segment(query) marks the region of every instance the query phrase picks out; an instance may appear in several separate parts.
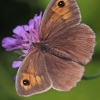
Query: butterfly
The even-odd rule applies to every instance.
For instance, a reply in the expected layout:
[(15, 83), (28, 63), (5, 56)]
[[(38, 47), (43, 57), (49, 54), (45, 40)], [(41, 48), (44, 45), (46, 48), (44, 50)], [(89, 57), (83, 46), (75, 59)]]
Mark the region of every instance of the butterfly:
[(16, 78), (16, 90), (19, 95), (24, 96), (29, 96), (47, 91), (51, 88), (55, 89), (59, 91), (67, 91), (76, 86), (77, 82), (79, 82), (81, 79), (84, 73), (84, 65), (86, 65), (91, 59), (92, 55), (94, 51), (95, 41), (95, 35), (91, 28), (88, 26), (79, 22), (81, 22), (81, 16), (78, 5), (77, 6), (76, 0), (51, 0), (46, 9), (43, 15), (43, 16), (39, 31), (39, 38), (40, 42), (33, 43), (34, 47), (35, 47), (25, 58), (22, 63), (22, 64), (18, 70)]

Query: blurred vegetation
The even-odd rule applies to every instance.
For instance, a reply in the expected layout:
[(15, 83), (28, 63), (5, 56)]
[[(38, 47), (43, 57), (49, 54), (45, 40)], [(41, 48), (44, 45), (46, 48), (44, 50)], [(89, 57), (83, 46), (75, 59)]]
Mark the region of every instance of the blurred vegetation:
[[(100, 100), (100, 78), (95, 79), (86, 81), (84, 80), (83, 80), (76, 85), (78, 86), (74, 88), (70, 91), (66, 92), (60, 92), (52, 89), (47, 92), (41, 94), (35, 95), (31, 97), (26, 98), (18, 96), (15, 90), (15, 85), (13, 80), (13, 76), (16, 74), (17, 70), (18, 69), (13, 69), (12, 70), (11, 65), (14, 59), (16, 59), (16, 57), (13, 52), (6, 52), (0, 45), (0, 100), (62, 100)], [(33, 17), (35, 13), (36, 14), (39, 14), (40, 11), (44, 11), (46, 7), (50, 0), (0, 0), (0, 40), (1, 42), (3, 38), (8, 36), (12, 36), (12, 30), (18, 25), (20, 25), (27, 24), (29, 19)], [(87, 65), (85, 75), (91, 75), (96, 73), (100, 73), (100, 0), (77, 0), (77, 2), (81, 11), (82, 17), (82, 23), (86, 23), (88, 25), (93, 29), (96, 34), (96, 38), (97, 44), (95, 48), (95, 50), (92, 61), (88, 64)]]

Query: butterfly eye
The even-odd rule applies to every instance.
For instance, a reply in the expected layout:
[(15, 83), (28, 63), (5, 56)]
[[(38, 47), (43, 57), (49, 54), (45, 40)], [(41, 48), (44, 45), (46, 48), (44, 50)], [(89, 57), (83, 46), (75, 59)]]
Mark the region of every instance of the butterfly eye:
[(63, 1), (59, 1), (58, 4), (59, 7), (64, 7), (65, 6), (65, 2)]
[(23, 84), (26, 86), (30, 85), (30, 84), (29, 80), (23, 80)]

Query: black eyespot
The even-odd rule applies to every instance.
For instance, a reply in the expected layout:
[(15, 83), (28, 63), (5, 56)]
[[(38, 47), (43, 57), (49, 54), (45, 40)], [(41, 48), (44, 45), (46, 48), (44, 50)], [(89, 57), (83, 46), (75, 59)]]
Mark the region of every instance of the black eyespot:
[(59, 1), (58, 4), (59, 7), (64, 7), (65, 6), (65, 2), (63, 1)]
[(30, 81), (28, 80), (23, 80), (23, 84), (26, 86), (30, 85)]

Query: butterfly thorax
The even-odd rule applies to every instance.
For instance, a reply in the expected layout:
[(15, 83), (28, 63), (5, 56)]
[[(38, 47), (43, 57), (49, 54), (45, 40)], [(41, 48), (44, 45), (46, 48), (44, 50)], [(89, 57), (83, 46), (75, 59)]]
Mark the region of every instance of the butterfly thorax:
[(43, 42), (35, 42), (37, 43), (33, 43), (34, 47), (35, 47), (43, 53), (46, 53), (47, 52), (60, 58), (70, 60), (70, 58), (69, 54), (65, 53), (65, 52), (60, 50), (56, 48), (51, 47), (47, 44)]
[(37, 42), (33, 43), (33, 46), (37, 48), (42, 52), (45, 53), (45, 52), (49, 52), (50, 51), (50, 47), (46, 44), (43, 42)]

